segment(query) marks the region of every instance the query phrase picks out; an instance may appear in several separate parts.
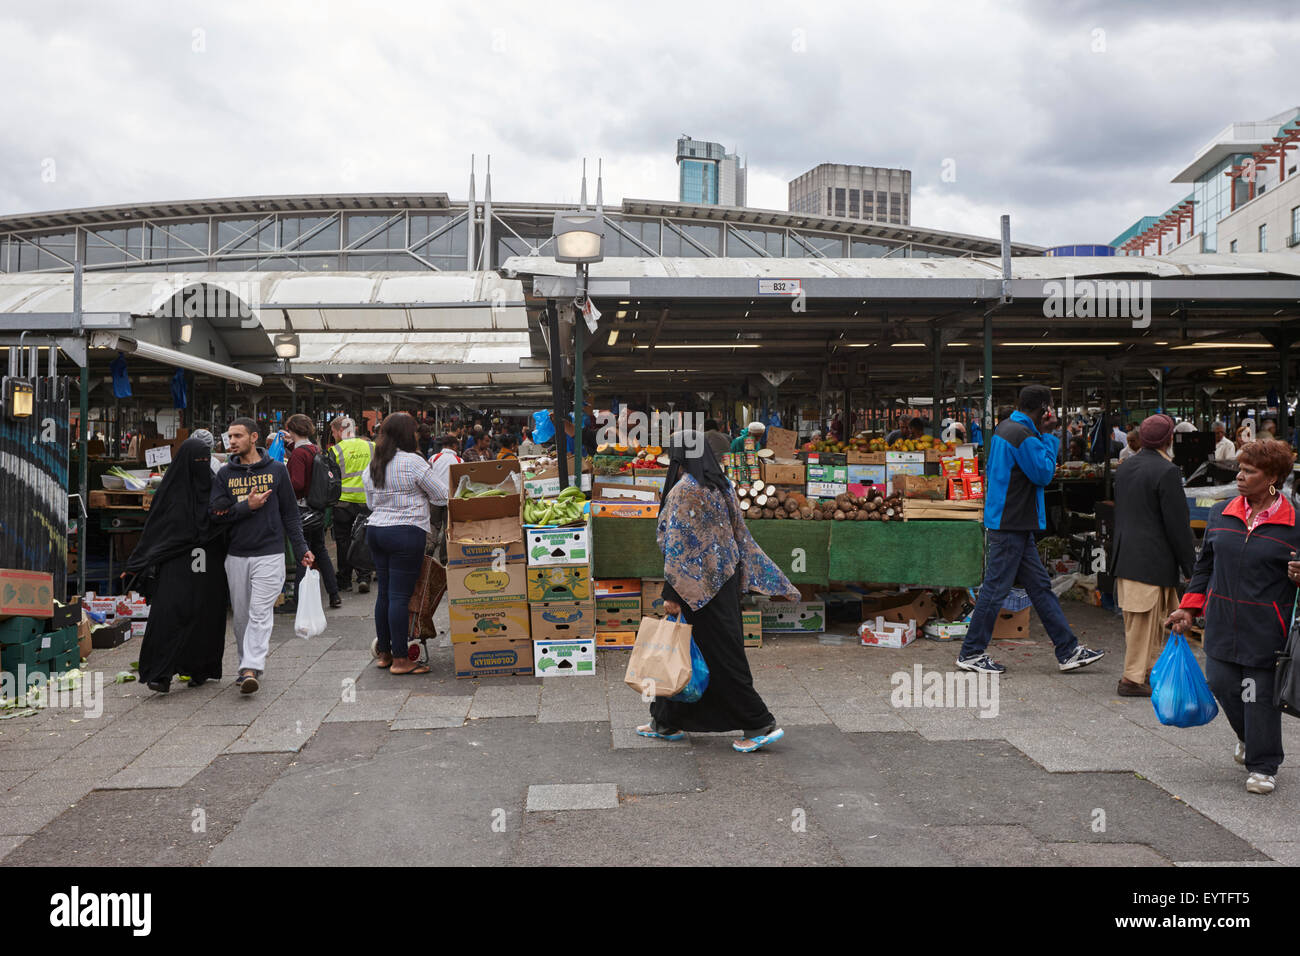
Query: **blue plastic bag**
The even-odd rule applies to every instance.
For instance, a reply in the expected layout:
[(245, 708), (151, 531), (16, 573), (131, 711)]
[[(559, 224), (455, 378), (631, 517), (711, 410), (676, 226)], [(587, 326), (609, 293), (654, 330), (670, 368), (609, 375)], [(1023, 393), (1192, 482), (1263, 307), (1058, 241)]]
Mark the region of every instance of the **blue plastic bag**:
[(1210, 722), (1218, 714), (1218, 706), (1195, 657), (1181, 632), (1173, 632), (1151, 672), (1152, 702), (1159, 723), (1185, 728), (1199, 726)]
[(535, 444), (547, 444), (554, 438), (555, 428), (550, 418), (551, 413), (545, 409), (534, 413), (533, 417), (534, 425), (532, 439)]
[(283, 463), (286, 457), (286, 447), (282, 435), (277, 432), (273, 440), (267, 450), (267, 455), (274, 460)]
[[(683, 703), (696, 703), (707, 689), (709, 681), (709, 671), (708, 666), (692, 635), (691, 644), (692, 673), (687, 685), (678, 693), (668, 699)], [(669, 615), (666, 620), (675, 621), (685, 621), (682, 617)]]

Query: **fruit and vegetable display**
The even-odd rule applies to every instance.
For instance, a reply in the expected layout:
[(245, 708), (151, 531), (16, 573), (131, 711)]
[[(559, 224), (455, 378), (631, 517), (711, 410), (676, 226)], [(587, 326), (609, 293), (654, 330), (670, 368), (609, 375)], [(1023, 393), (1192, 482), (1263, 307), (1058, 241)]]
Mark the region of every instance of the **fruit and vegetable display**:
[(741, 508), (747, 520), (871, 520), (886, 521), (903, 519), (902, 497), (886, 497), (876, 488), (863, 495), (842, 494), (833, 499), (809, 498), (801, 493), (779, 489), (774, 485), (755, 482), (737, 486), (737, 494)]
[(667, 461), (661, 446), (648, 446), (602, 445), (597, 447), (597, 453), (593, 460), (593, 470), (596, 475), (606, 476), (631, 473), (642, 470), (666, 467)]
[(577, 487), (571, 486), (562, 490), (558, 497), (538, 500), (530, 499), (526, 500), (523, 507), (523, 515), (525, 524), (561, 526), (585, 522), (584, 508), (586, 503), (585, 494)]
[(808, 451), (831, 453), (843, 453), (851, 451), (866, 452), (901, 451), (919, 451), (932, 450), (942, 452), (955, 450), (955, 443), (946, 443), (929, 434), (917, 439), (907, 438), (887, 443), (883, 437), (874, 436), (864, 431), (844, 441), (833, 441), (827, 440), (807, 443), (803, 448)]

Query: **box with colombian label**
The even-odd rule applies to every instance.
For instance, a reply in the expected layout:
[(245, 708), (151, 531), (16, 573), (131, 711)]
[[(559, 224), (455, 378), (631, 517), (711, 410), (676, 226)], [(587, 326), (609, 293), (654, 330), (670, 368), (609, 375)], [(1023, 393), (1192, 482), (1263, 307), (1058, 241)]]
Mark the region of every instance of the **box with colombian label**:
[(516, 534), (513, 540), (481, 544), (469, 543), (450, 540), (447, 543), (447, 568), (507, 563), (523, 563), (525, 559), (524, 544), (520, 536)]
[(531, 641), (527, 639), (497, 638), (488, 638), (453, 644), (455, 677), (462, 679), (499, 676), (532, 675), (534, 670)]
[(595, 640), (544, 640), (533, 642), (534, 675), (541, 677), (572, 676), (593, 676), (596, 670), (595, 649)]
[(757, 609), (742, 609), (742, 629), (745, 647), (753, 647), (760, 648), (762, 644), (762, 612)]
[(592, 639), (595, 635), (595, 606), (593, 601), (579, 602), (540, 602), (529, 605), (532, 639), (539, 640)]
[(570, 527), (530, 527), (526, 529), (526, 547), (529, 567), (582, 564), (588, 564), (591, 556), (588, 525)]
[(642, 614), (646, 616), (663, 617), (666, 613), (664, 606), (664, 592), (665, 580), (661, 578), (642, 578), (641, 583), (641, 600)]
[(660, 507), (659, 502), (640, 502), (621, 499), (612, 500), (596, 500), (592, 502), (592, 512), (594, 516), (599, 516), (617, 518), (654, 518), (658, 516)]
[(531, 639), (529, 606), (523, 601), (508, 603), (466, 604), (453, 604), (449, 608), (450, 638), (453, 644), (485, 638)]

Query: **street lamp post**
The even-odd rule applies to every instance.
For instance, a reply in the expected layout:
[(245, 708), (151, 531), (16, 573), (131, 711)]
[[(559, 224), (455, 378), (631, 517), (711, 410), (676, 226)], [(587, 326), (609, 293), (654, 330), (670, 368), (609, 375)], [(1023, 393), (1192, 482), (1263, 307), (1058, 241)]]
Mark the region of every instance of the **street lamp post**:
[[(598, 174), (597, 207), (594, 211), (587, 209), (585, 167), (585, 160), (579, 210), (571, 212), (556, 212), (553, 223), (553, 236), (555, 244), (555, 261), (565, 263), (574, 263), (576, 267), (576, 285), (574, 303), (574, 431), (575, 481), (581, 485), (581, 439), (583, 379), (582, 372), (583, 326), (587, 295), (588, 265), (603, 260), (604, 221), (600, 179)], [(561, 488), (568, 485), (568, 456), (561, 448), (561, 434), (557, 434)], [(558, 432), (564, 432), (563, 408), (557, 407), (555, 411)], [(552, 351), (560, 347), (554, 335), (551, 342)]]

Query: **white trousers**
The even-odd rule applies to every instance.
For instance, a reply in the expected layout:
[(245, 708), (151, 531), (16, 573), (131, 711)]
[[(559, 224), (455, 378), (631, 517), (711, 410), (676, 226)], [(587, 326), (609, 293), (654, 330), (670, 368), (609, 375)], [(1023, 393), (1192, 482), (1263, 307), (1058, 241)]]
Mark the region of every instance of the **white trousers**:
[(282, 590), (286, 579), (284, 554), (257, 556), (226, 556), (225, 563), (233, 615), (233, 624), (240, 660), (240, 669), (264, 670), (272, 632), (276, 599)]

